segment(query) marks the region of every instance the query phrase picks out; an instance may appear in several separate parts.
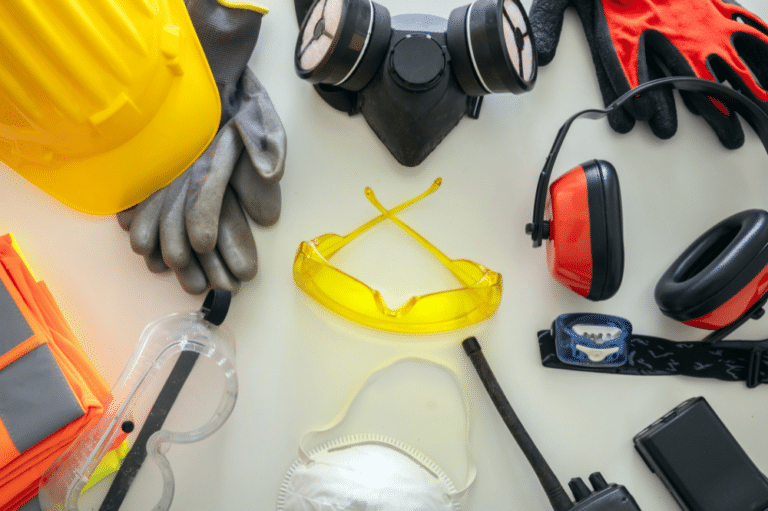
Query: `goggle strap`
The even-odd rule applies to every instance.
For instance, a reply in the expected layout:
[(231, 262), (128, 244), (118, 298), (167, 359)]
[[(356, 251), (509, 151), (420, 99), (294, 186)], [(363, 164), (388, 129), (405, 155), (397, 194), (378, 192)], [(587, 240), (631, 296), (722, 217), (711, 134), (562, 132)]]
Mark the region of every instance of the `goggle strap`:
[[(234, 362), (234, 345), (226, 335), (214, 335), (215, 329), (205, 329), (206, 335), (197, 335), (190, 339), (184, 335), (167, 339), (156, 332), (196, 329), (198, 324), (204, 322), (202, 311), (183, 314), (173, 314), (155, 321), (146, 328), (131, 359), (112, 390), (112, 400), (99, 420), (87, 428), (58, 462), (51, 466), (42, 478), (40, 493), (43, 506), (60, 506), (64, 509), (76, 509), (80, 492), (98, 464), (120, 433), (120, 425), (131, 416), (136, 397), (145, 389), (146, 385), (176, 353), (180, 354), (134, 442), (99, 509), (116, 509), (124, 497), (147, 452), (159, 466), (163, 480), (163, 495), (155, 510), (164, 511), (170, 506), (174, 488), (173, 474), (160, 445), (168, 442), (184, 444), (198, 441), (214, 433), (227, 419), (234, 408), (237, 394), (237, 380)], [(226, 379), (225, 388), (214, 415), (206, 425), (189, 432), (172, 432), (161, 429), (166, 416), (200, 353), (210, 358), (223, 370)]]
[(411, 356), (397, 359), (386, 363), (369, 374), (340, 411), (329, 423), (317, 429), (306, 432), (301, 438), (299, 445), (299, 460), (306, 465), (312, 461), (309, 455), (309, 450), (305, 446), (312, 439), (331, 430), (342, 423), (356, 399), (364, 390), (377, 381), (389, 370), (404, 363), (413, 362), (422, 363), (445, 371), (452, 377), (461, 395), (465, 421), (463, 442), (467, 457), (467, 475), (464, 485), (451, 494), (452, 497), (460, 498), (465, 494), (475, 481), (477, 473), (477, 468), (471, 452), (469, 440), (470, 430), (470, 407), (465, 386), (454, 369), (448, 365), (437, 361), (418, 357)]

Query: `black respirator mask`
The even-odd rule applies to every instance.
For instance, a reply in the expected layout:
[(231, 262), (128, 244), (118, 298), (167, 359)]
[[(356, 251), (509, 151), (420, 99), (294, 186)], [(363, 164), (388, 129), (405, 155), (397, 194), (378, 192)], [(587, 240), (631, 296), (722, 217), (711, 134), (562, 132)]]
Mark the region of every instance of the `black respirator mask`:
[(453, 10), (448, 19), (424, 14), (403, 14), (391, 17), (387, 8), (370, 0), (295, 0), (297, 17), (301, 23), (294, 58), (297, 75), (315, 85), (317, 92), (332, 106), (351, 115), (361, 112), (369, 125), (396, 159), (405, 166), (417, 166), (436, 147), (465, 114), (477, 119), (484, 94), (506, 92), (520, 93), (533, 88), (537, 73), (536, 53), (529, 21), (519, 0), (477, 0), (471, 4)]

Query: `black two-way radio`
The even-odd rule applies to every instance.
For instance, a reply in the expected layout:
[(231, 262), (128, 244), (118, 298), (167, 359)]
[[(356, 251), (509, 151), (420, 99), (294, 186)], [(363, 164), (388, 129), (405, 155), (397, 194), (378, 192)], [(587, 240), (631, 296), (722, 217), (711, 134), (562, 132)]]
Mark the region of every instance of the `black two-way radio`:
[(578, 477), (571, 479), (569, 486), (574, 496), (575, 504), (570, 498), (530, 437), (514, 411), (499, 385), (475, 337), (471, 337), (463, 341), (462, 346), (472, 362), (483, 384), (502, 418), (531, 465), (555, 511), (641, 511), (633, 497), (624, 486), (606, 482), (600, 472), (594, 472), (588, 477), (593, 489), (589, 489), (582, 479)]

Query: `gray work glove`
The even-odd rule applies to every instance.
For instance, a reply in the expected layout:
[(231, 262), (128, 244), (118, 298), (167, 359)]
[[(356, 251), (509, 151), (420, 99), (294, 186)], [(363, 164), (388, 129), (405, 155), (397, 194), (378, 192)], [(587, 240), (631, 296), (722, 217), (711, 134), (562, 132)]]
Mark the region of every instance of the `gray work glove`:
[(258, 36), (262, 13), (251, 9), (224, 7), (215, 0), (186, 0), (187, 7), (218, 86), (222, 107), (220, 128), (209, 147), (182, 175), (135, 207), (117, 215), (120, 225), (129, 232), (133, 251), (145, 256), (148, 268), (154, 272), (174, 270), (183, 288), (191, 294), (203, 293), (209, 286), (236, 291), (240, 282), (252, 279), (257, 271), (256, 246), (243, 209), (258, 224), (268, 226), (276, 222), (280, 215), (281, 197), (278, 183), (283, 174), (286, 151), (285, 131), (268, 95), (247, 65)]

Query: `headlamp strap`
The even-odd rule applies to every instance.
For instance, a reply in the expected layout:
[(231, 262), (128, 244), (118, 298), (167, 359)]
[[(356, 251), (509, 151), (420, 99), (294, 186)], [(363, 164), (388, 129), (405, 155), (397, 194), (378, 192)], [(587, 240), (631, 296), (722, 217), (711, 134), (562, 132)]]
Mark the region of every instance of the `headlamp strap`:
[(712, 378), (727, 381), (744, 381), (750, 389), (762, 383), (768, 383), (768, 340), (758, 341), (718, 341), (713, 343), (700, 341), (680, 342), (653, 336), (630, 334), (623, 343), (622, 351), (627, 354), (623, 362), (619, 365), (602, 364), (594, 361), (580, 363), (574, 358), (568, 356), (571, 350), (561, 345), (559, 354), (556, 339), (558, 326), (556, 321), (552, 329), (537, 332), (542, 363), (546, 367), (550, 368), (632, 375), (682, 375), (703, 378)]

